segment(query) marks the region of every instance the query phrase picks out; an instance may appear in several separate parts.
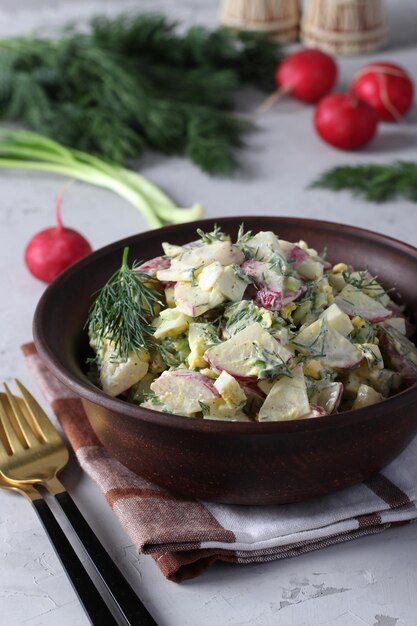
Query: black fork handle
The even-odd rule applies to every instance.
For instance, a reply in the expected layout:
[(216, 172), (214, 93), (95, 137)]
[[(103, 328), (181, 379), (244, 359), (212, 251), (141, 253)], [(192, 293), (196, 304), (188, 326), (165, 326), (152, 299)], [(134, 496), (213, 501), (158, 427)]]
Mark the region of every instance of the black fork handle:
[(56, 500), (65, 514), (73, 529), (80, 540), (103, 582), (127, 623), (133, 626), (157, 626), (157, 622), (152, 617), (112, 559), (87, 522), (68, 493), (64, 491), (54, 496)]
[(31, 502), (44, 528), (50, 539), (56, 553), (90, 621), (93, 626), (105, 625), (112, 626), (117, 626), (118, 622), (114, 618), (99, 592), (95, 586), (57, 521), (44, 500), (41, 498)]

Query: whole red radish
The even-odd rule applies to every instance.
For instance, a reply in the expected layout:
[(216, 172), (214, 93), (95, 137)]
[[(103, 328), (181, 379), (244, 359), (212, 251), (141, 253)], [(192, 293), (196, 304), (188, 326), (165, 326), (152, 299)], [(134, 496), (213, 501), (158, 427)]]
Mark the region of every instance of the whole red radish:
[(307, 48), (299, 51), (286, 57), (278, 66), (276, 71), (275, 78), (280, 91), (287, 93), (293, 97), (304, 102), (313, 103), (317, 102), (331, 90), (335, 83), (337, 76), (337, 66), (333, 58), (327, 54), (321, 51)]
[(56, 226), (41, 231), (32, 237), (25, 249), (25, 262), (30, 272), (37, 278), (47, 283), (49, 283), (65, 269), (76, 261), (89, 254), (92, 250), (91, 246), (85, 238), (77, 232), (63, 226), (60, 213), (64, 192), (62, 191), (58, 196), (55, 210), (56, 222)]
[(315, 110), (314, 119), (315, 128), (323, 140), (339, 149), (348, 150), (357, 150), (370, 142), (376, 133), (378, 122), (378, 117), (375, 111), (370, 105), (353, 95), (342, 93), (335, 93), (327, 96), (320, 101)]
[(365, 101), (376, 110), (380, 119), (386, 121), (391, 121), (398, 120), (405, 115), (412, 105), (413, 101), (414, 89), (413, 83), (411, 78), (404, 69), (395, 64), (387, 62), (376, 62), (367, 65), (358, 72), (354, 78), (350, 86), (350, 91)]

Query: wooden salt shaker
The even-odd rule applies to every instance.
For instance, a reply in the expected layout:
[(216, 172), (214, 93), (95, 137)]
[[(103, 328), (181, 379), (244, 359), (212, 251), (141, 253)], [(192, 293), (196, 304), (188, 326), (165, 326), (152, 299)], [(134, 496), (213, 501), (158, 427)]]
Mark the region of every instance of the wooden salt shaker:
[(387, 29), (383, 4), (382, 0), (306, 0), (304, 11), (301, 23), (301, 39), (306, 46), (318, 48), (330, 53), (343, 54), (352, 54), (368, 52), (382, 47), (387, 42)]
[(235, 30), (254, 31), (269, 33), (278, 41), (283, 42), (291, 41), (296, 39), (298, 35), (299, 21), (300, 17), (299, 0), (222, 0), (220, 12), (220, 21), (223, 25)]

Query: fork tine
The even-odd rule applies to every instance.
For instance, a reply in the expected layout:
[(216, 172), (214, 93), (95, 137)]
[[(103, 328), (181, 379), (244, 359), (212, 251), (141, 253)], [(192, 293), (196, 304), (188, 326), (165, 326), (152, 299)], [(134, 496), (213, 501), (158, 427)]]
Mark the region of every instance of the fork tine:
[(6, 401), (2, 399), (2, 394), (0, 394), (0, 423), (2, 427), (4, 434), (6, 438), (6, 442), (10, 452), (15, 453), (18, 451), (23, 449), (23, 446), (14, 429), (11, 423), (5, 404)]
[(57, 438), (61, 439), (61, 436), (44, 411), (32, 395), (18, 379), (14, 380), (21, 394), (30, 417), (39, 435), (45, 442), (51, 439)]
[(27, 446), (29, 448), (39, 443), (37, 438), (36, 438), (32, 429), (29, 425), (20, 408), (18, 404), (17, 400), (12, 394), (6, 383), (3, 384), (12, 412), (15, 424), (14, 425), (14, 429), (16, 433), (16, 426), (19, 432), (19, 433), (23, 439)]

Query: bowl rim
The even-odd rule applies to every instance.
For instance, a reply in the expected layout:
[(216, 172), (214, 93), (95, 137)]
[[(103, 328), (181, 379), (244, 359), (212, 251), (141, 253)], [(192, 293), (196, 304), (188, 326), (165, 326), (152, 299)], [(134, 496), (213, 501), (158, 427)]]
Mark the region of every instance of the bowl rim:
[(62, 272), (46, 289), (38, 302), (33, 319), (33, 335), (37, 352), (52, 374), (76, 395), (92, 403), (118, 414), (138, 420), (176, 429), (197, 431), (215, 434), (256, 435), (261, 436), (271, 433), (291, 433), (339, 428), (374, 419), (387, 411), (394, 413), (402, 410), (417, 400), (417, 383), (380, 403), (359, 409), (308, 419), (266, 422), (244, 422), (220, 420), (198, 419), (151, 410), (108, 395), (92, 384), (81, 380), (65, 367), (55, 356), (46, 339), (43, 321), (50, 300), (71, 277), (89, 266), (92, 260), (96, 261), (117, 249), (121, 249), (143, 240), (156, 233), (169, 237), (170, 233), (178, 233), (185, 226), (195, 224), (197, 229), (212, 224), (236, 226), (239, 220), (267, 220), (276, 222), (278, 227), (280, 223), (289, 221), (311, 228), (312, 223), (317, 227), (327, 231), (339, 230), (345, 234), (380, 243), (413, 256), (417, 259), (417, 248), (411, 245), (381, 233), (347, 224), (309, 218), (300, 218), (289, 216), (246, 215), (241, 217), (223, 217), (211, 218), (149, 230), (118, 240), (94, 251)]

